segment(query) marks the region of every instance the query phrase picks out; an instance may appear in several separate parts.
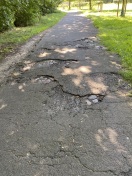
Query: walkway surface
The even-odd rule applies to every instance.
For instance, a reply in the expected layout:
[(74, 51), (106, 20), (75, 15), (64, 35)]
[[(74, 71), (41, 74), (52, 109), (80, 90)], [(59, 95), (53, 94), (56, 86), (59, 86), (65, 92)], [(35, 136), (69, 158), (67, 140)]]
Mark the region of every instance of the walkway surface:
[(99, 42), (97, 38), (97, 29), (95, 29), (91, 20), (84, 17), (75, 11), (67, 14), (58, 24), (49, 30), (47, 32), (42, 39), (30, 53), (27, 57), (22, 59), (21, 62), (17, 63), (14, 68), (1, 84), (0, 91), (0, 176), (132, 176), (132, 99), (126, 95), (131, 87), (117, 74), (120, 67), (120, 59), (117, 55), (109, 53)]

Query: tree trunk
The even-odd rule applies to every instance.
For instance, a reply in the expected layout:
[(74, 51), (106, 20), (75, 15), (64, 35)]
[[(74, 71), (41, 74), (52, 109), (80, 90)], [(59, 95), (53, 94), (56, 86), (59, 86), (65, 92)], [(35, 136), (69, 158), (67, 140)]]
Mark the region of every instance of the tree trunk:
[(71, 0), (69, 0), (69, 11), (71, 8)]
[(126, 7), (126, 0), (124, 0), (122, 1), (122, 5), (121, 16), (124, 17), (125, 17)]
[(89, 0), (89, 9), (92, 10), (92, 0)]

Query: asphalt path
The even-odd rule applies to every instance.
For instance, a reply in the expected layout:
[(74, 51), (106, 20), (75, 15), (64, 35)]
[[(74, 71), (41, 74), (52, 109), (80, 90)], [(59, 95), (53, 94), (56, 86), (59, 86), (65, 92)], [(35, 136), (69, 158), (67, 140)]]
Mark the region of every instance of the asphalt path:
[(126, 96), (131, 88), (129, 84), (123, 80), (118, 71), (121, 69), (119, 56), (108, 51), (100, 42), (97, 36), (98, 32), (90, 19), (85, 18), (82, 14), (75, 12), (70, 12), (56, 25), (52, 28), (48, 30), (42, 38), (30, 52), (17, 63), (14, 64), (12, 69), (6, 76), (1, 84), (0, 91), (0, 176), (132, 176), (132, 98)]

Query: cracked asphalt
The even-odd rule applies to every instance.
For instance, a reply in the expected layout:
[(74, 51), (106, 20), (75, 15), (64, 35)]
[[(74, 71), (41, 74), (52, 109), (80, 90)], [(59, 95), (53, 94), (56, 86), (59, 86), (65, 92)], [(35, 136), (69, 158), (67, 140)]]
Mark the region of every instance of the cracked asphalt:
[(47, 31), (40, 41), (36, 45), (23, 59), (14, 65), (8, 68), (8, 75), (1, 81), (0, 94), (0, 176), (132, 176), (132, 99), (126, 95), (131, 88), (129, 84), (122, 79), (118, 72), (121, 68), (120, 63), (120, 58), (115, 54), (108, 52), (106, 48), (100, 44), (97, 34), (98, 32), (93, 25), (92, 20), (85, 18), (82, 14), (75, 12), (70, 12), (55, 26)]

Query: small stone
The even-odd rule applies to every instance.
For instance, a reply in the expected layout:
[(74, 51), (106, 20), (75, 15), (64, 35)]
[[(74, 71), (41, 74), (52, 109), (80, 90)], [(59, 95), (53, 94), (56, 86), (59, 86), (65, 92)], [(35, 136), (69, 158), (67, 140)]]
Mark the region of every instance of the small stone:
[(93, 44), (89, 44), (90, 47), (96, 46)]
[(80, 44), (78, 44), (74, 47), (79, 48), (84, 47)]
[(95, 49), (100, 49), (100, 46), (95, 46)]
[(90, 100), (98, 99), (97, 98), (97, 96), (95, 95), (91, 95), (87, 98)]
[(55, 46), (50, 46), (50, 49), (54, 50), (55, 48)]
[(90, 57), (85, 57), (85, 59), (90, 59)]
[(86, 87), (86, 84), (83, 84), (83, 87)]
[(87, 105), (91, 106), (89, 105), (93, 104), (88, 100), (86, 100)]
[(89, 40), (85, 40), (86, 43), (89, 43)]
[(71, 67), (68, 65), (71, 63), (66, 63), (65, 67), (67, 68)]
[(95, 99), (91, 101), (94, 103), (98, 103), (98, 99)]
[(66, 65), (65, 68), (70, 68), (70, 66), (68, 65)]
[(107, 48), (103, 46), (101, 48), (104, 50), (108, 49)]

